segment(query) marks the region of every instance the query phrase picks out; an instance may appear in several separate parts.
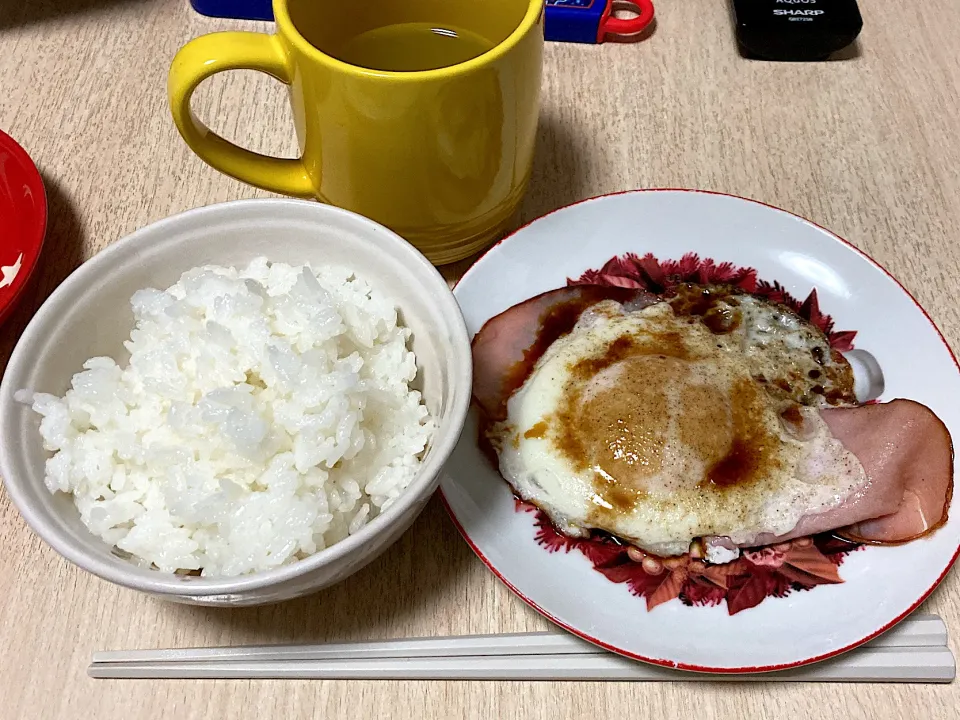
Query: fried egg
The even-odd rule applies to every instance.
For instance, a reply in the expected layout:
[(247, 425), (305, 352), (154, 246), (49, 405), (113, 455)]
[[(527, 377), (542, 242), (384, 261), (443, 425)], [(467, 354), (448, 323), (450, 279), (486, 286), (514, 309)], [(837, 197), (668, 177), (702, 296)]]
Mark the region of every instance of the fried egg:
[(781, 306), (744, 295), (719, 298), (701, 289), (631, 312), (615, 301), (605, 300), (584, 311), (571, 332), (552, 343), (507, 403), (506, 419), (491, 425), (486, 432), (498, 455), (501, 472), (520, 497), (538, 506), (565, 535), (582, 536), (599, 529), (659, 556), (683, 555), (697, 538), (722, 537), (739, 546), (761, 534), (786, 535), (804, 516), (831, 510), (869, 483), (861, 463), (831, 433), (816, 407), (853, 401), (850, 368), (830, 352), (821, 333)]

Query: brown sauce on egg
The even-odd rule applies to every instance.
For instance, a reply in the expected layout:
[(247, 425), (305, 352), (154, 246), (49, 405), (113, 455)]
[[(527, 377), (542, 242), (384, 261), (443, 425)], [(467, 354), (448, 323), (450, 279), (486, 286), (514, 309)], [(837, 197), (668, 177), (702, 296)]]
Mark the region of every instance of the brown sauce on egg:
[(776, 454), (780, 444), (779, 438), (769, 432), (762, 420), (765, 406), (756, 385), (747, 381), (740, 381), (735, 384), (731, 396), (732, 404), (733, 438), (724, 456), (708, 468), (700, 487), (708, 484), (721, 489), (749, 484), (764, 479), (777, 464)]
[[(562, 406), (550, 423), (555, 432), (554, 445), (578, 471), (593, 470), (595, 505), (591, 520), (602, 525), (604, 517), (613, 518), (631, 512), (646, 495), (645, 480), (661, 471), (671, 413), (666, 387), (684, 380), (690, 371), (686, 365), (687, 351), (677, 333), (664, 333), (639, 339), (629, 336), (618, 338), (599, 356), (578, 361), (571, 369), (571, 382)], [(608, 381), (608, 386), (585, 397), (585, 390), (604, 372), (616, 373)]]
[[(812, 404), (810, 385), (821, 392), (812, 396), (832, 404), (851, 402), (852, 373), (844, 358), (825, 343), (803, 353), (807, 362), (784, 369), (779, 377), (767, 377), (759, 373), (725, 390), (689, 381), (691, 355), (675, 323), (659, 333), (618, 337), (598, 354), (578, 361), (570, 367), (571, 378), (556, 414), (541, 420), (521, 434), (526, 438), (546, 438), (580, 471), (592, 471), (594, 500), (590, 521), (608, 527), (619, 516), (630, 513), (645, 499), (650, 503), (645, 482), (662, 471), (671, 418), (677, 420), (678, 441), (705, 466), (701, 480), (690, 483), (700, 502), (735, 502), (737, 491), (763, 492), (767, 479), (777, 471), (780, 439), (769, 431), (764, 419), (769, 407), (768, 395), (783, 400), (780, 419), (802, 431), (803, 417), (797, 404)], [(507, 397), (520, 388), (554, 341), (571, 332), (585, 310), (606, 299), (626, 303), (644, 294), (641, 290), (585, 285), (577, 297), (551, 307), (540, 319), (535, 341), (506, 373)], [(677, 287), (665, 299), (677, 317), (701, 324), (715, 336), (734, 334), (744, 323), (743, 292), (731, 287), (688, 284)], [(495, 442), (481, 443), (496, 467)], [(680, 386), (679, 407), (670, 406), (678, 400), (664, 388)], [(595, 380), (606, 373), (610, 376), (598, 385)]]
[(579, 288), (579, 295), (573, 299), (555, 304), (539, 319), (539, 328), (533, 344), (524, 351), (522, 360), (515, 363), (507, 369), (503, 383), (506, 398), (520, 388), (532, 372), (535, 365), (555, 341), (571, 332), (585, 310), (604, 300), (612, 300), (622, 303), (627, 303), (642, 295), (642, 291), (626, 288), (592, 285)]
[(559, 431), (555, 446), (580, 470), (593, 469), (595, 501), (592, 520), (601, 524), (604, 516), (612, 518), (631, 512), (647, 494), (645, 481), (662, 470), (663, 457), (671, 415), (668, 396), (664, 388), (669, 383), (683, 380), (688, 371), (683, 360), (660, 354), (641, 354), (623, 361), (615, 384), (584, 401), (580, 392), (572, 393), (555, 425)]
[(788, 422), (795, 425), (801, 425), (803, 422), (803, 418), (798, 405), (791, 405), (781, 412), (781, 417)]
[(539, 421), (524, 433), (524, 439), (536, 439), (543, 438), (546, 434), (548, 427), (547, 423), (543, 421)]
[[(669, 355), (658, 351), (656, 342), (625, 344), (623, 337), (611, 344), (606, 353), (590, 361), (581, 361), (574, 366), (576, 381), (569, 384), (562, 409), (550, 422), (555, 446), (579, 472), (593, 470), (595, 503), (589, 520), (602, 526), (631, 511), (647, 496), (646, 481), (662, 471), (671, 417), (677, 420), (678, 438), (687, 452), (700, 459), (706, 469), (697, 487), (714, 495), (765, 482), (778, 464), (779, 438), (768, 430), (764, 420), (768, 405), (762, 390), (748, 378), (735, 382), (729, 392), (694, 381), (685, 352)], [(615, 372), (600, 391), (595, 390), (598, 373)], [(666, 390), (668, 387), (679, 388), (679, 408)]]
[(711, 466), (706, 475), (705, 481), (701, 481), (701, 485), (705, 482), (724, 488), (741, 483), (746, 478), (755, 473), (758, 465), (758, 459), (759, 453), (741, 438), (735, 438), (728, 453), (718, 462)]
[(851, 366), (839, 351), (831, 349), (830, 354), (832, 363), (825, 368), (827, 377), (832, 389), (826, 393), (825, 397), (830, 405), (849, 404), (858, 404), (854, 390), (854, 378)]
[[(782, 376), (773, 378), (758, 375), (754, 378), (761, 383), (770, 383), (769, 390), (774, 396), (782, 400), (804, 404), (852, 405), (857, 403), (852, 369), (841, 353), (830, 348), (826, 338), (818, 328), (814, 330), (822, 339), (823, 345), (816, 345), (810, 349), (809, 361), (790, 368), (798, 358), (784, 358)], [(715, 335), (731, 334), (743, 324), (743, 314), (739, 307), (743, 290), (723, 285), (704, 286), (688, 283), (676, 287), (667, 299), (677, 316), (685, 316), (696, 319)], [(780, 305), (784, 313), (797, 316), (793, 309)], [(812, 326), (807, 321), (800, 319), (800, 324), (809, 330)], [(778, 305), (767, 300), (767, 305)]]
[(724, 456), (731, 443), (732, 431), (728, 399), (718, 388), (700, 384), (689, 384), (682, 389), (680, 395), (680, 403), (681, 412), (677, 415), (679, 440), (697, 456), (706, 463), (713, 463)]
[[(605, 300), (611, 300), (624, 304), (629, 303), (649, 294), (644, 291), (627, 288), (596, 285), (578, 287), (578, 296), (568, 301), (555, 304), (539, 318), (539, 325), (534, 342), (523, 353), (523, 358), (505, 370), (503, 383), (504, 399), (500, 416), (491, 417), (486, 413), (481, 413), (479, 429), (479, 445), (482, 452), (490, 461), (494, 468), (499, 468), (498, 441), (493, 438), (489, 428), (506, 417), (505, 407), (506, 399), (519, 389), (531, 374), (536, 364), (555, 341), (571, 332), (585, 310)], [(537, 433), (526, 438), (544, 437), (548, 429), (547, 424), (540, 422), (528, 431)]]
[[(605, 475), (616, 478), (626, 471), (639, 477), (652, 475), (660, 470), (659, 462), (670, 415), (669, 400), (664, 389), (669, 383), (684, 379), (688, 371), (681, 360), (659, 353), (656, 347), (632, 344), (633, 356), (612, 362), (609, 356), (624, 353), (623, 346), (592, 361), (580, 361), (572, 369), (573, 382), (552, 425), (557, 429), (556, 445), (579, 471), (591, 467), (599, 468)], [(583, 390), (599, 372), (596, 368), (609, 369), (615, 362), (620, 365), (614, 385), (585, 399)], [(617, 345), (622, 338), (611, 345)]]
[(714, 334), (721, 335), (728, 334), (736, 330), (742, 323), (742, 314), (737, 307), (739, 303), (734, 292), (730, 289), (723, 286), (704, 286), (687, 283), (679, 286), (675, 289), (674, 294), (668, 301), (677, 316), (695, 317)]
[(663, 359), (670, 358), (688, 359), (689, 355), (681, 337), (678, 332), (668, 332), (644, 338), (642, 342), (632, 336), (623, 336), (618, 338), (598, 357), (581, 359), (572, 367), (572, 376), (581, 381), (587, 381), (604, 370), (633, 356), (644, 355), (656, 355)]

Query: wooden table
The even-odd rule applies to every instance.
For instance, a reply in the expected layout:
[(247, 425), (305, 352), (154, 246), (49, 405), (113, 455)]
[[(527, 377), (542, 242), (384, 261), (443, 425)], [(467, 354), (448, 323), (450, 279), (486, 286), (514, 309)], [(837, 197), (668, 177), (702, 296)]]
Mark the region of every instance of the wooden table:
[[(865, 27), (858, 49), (841, 62), (773, 65), (738, 57), (726, 0), (660, 0), (658, 26), (650, 38), (635, 45), (547, 46), (538, 154), (523, 219), (588, 196), (635, 187), (698, 187), (755, 197), (810, 217), (847, 238), (886, 266), (919, 298), (955, 348), (960, 348), (960, 249), (955, 232), (960, 224), (960, 5), (953, 0), (929, 0), (909, 8), (900, 0), (863, 0)], [(392, 710), (399, 717), (555, 718), (632, 717), (669, 718), (949, 718), (960, 712), (960, 686), (689, 685), (415, 682), (91, 681), (83, 672), (92, 652), (99, 649), (330, 640), (542, 629), (548, 627), (475, 559), (436, 500), (406, 536), (375, 563), (333, 590), (283, 605), (234, 611), (169, 605), (102, 582), (66, 563), (30, 532), (4, 494), (0, 497), (0, 718), (202, 718), (375, 717)], [(267, 25), (202, 19), (182, 0), (0, 0), (0, 127), (22, 142), (38, 163), (48, 189), (50, 220), (39, 287), (2, 331), (0, 363), (4, 362), (30, 313), (73, 268), (122, 236), (162, 217), (204, 204), (264, 194), (207, 168), (180, 140), (167, 110), (165, 84), (170, 58), (189, 38), (221, 28), (267, 29)], [(198, 98), (199, 113), (228, 137), (256, 150), (294, 154), (293, 123), (280, 84), (247, 71), (207, 82)], [(954, 653), (960, 652), (960, 575), (954, 572), (924, 607), (948, 620)]]

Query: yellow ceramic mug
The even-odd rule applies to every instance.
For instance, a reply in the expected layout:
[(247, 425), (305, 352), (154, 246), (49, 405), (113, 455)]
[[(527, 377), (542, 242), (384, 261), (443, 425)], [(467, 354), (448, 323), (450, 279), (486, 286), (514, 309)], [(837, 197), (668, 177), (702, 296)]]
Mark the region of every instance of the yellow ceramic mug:
[[(203, 36), (185, 45), (173, 61), (168, 82), (169, 100), (178, 130), (192, 149), (211, 166), (242, 181), (282, 194), (311, 197), (358, 212), (390, 227), (415, 245), (437, 265), (455, 261), (480, 250), (506, 228), (518, 207), (530, 174), (537, 126), (543, 35), (543, 0), (274, 0), (276, 35), (229, 31)], [(298, 159), (271, 158), (241, 148), (210, 131), (189, 109), (192, 94), (200, 82), (213, 74), (230, 69), (256, 69), (288, 84), (302, 156)], [(455, 47), (442, 44), (446, 39), (460, 43)]]

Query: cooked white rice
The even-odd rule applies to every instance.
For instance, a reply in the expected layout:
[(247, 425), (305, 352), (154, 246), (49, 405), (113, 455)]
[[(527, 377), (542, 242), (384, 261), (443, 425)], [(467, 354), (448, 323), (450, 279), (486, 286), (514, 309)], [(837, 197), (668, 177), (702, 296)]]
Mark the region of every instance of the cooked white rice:
[(232, 576), (268, 569), (303, 558), (349, 536), (391, 505), (416, 476), (422, 454), (435, 428), (419, 392), (409, 387), (416, 375), (415, 355), (406, 347), (411, 332), (398, 324), (397, 307), (373, 287), (344, 268), (293, 267), (260, 258), (241, 271), (214, 266), (191, 269), (169, 290), (144, 289), (131, 298), (136, 324), (126, 345), (131, 357), (125, 368), (105, 356), (88, 360), (62, 399), (46, 393), (18, 393), (42, 418), (40, 429), (46, 449), (55, 454), (47, 461), (45, 483), (51, 492), (71, 493), (85, 525), (100, 538), (163, 572), (202, 570), (203, 576)]

